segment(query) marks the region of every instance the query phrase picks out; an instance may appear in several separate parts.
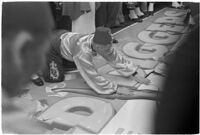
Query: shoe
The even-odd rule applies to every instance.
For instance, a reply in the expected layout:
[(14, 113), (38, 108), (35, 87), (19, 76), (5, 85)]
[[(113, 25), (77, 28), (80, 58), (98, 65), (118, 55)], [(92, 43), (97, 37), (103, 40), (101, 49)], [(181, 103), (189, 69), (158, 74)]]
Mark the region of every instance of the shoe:
[(172, 2), (172, 6), (173, 8), (182, 9), (183, 7), (182, 3), (178, 2)]
[(148, 10), (150, 13), (150, 15), (154, 15), (152, 13), (154, 10), (154, 3), (149, 3)]
[(142, 19), (143, 18), (145, 17), (145, 13), (144, 15), (138, 16), (138, 17)]
[(115, 43), (113, 44), (118, 43), (120, 42), (116, 39), (113, 39), (112, 43)]
[(35, 85), (39, 86), (43, 86), (44, 84), (43, 80), (39, 77), (35, 79), (31, 79), (31, 80)]
[(109, 28), (119, 28), (124, 26), (121, 25), (114, 25)]
[(153, 11), (149, 11), (149, 15), (153, 16), (154, 14), (154, 12)]
[(140, 23), (144, 21), (140, 18), (135, 18), (137, 19), (131, 19), (131, 21), (138, 22)]
[(128, 26), (129, 24), (127, 22), (123, 22), (119, 24), (122, 25), (124, 27)]
[(140, 9), (140, 7), (136, 7), (135, 10), (136, 15), (139, 17), (143, 17), (144, 15), (144, 14)]
[(146, 11), (145, 13), (144, 11), (144, 17), (146, 17), (150, 16), (150, 13)]

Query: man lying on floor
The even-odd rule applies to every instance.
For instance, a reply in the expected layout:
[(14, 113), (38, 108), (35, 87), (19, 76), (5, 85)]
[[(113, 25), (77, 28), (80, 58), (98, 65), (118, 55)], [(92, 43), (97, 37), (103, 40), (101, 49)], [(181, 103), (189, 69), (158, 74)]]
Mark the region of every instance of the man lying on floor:
[[(64, 75), (63, 58), (71, 62), (73, 61), (76, 65), (81, 75), (89, 86), (95, 91), (100, 94), (111, 94), (117, 91), (118, 84), (110, 81), (99, 74), (95, 68), (93, 62), (93, 57), (98, 54), (102, 56), (112, 67), (124, 77), (131, 77), (138, 72), (138, 66), (136, 66), (130, 61), (126, 59), (117, 53), (112, 46), (112, 42), (111, 29), (103, 27), (96, 28), (95, 34), (88, 35), (84, 35), (65, 31), (56, 32), (51, 42), (51, 46), (47, 54), (47, 60), (46, 67), (43, 74), (45, 82), (60, 82), (64, 80)], [(149, 83), (149, 80), (143, 78), (136, 80), (140, 83)]]

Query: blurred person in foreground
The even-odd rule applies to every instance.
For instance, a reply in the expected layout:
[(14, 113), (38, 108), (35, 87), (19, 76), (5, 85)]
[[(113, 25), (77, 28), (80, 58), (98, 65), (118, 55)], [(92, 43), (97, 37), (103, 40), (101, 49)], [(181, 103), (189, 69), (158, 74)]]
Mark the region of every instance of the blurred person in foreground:
[(2, 127), (3, 133), (10, 133), (27, 134), (42, 133), (46, 132), (37, 121), (29, 117), (33, 110), (33, 103), (29, 100), (21, 99), (19, 94), (22, 87), (26, 85), (29, 81), (30, 76), (34, 73), (38, 71), (44, 63), (45, 53), (47, 49), (49, 38), (51, 35), (51, 31), (53, 28), (53, 22), (48, 3), (36, 2), (4, 2), (2, 6)]
[(195, 134), (199, 133), (199, 26), (197, 26), (191, 34), (176, 52), (173, 57), (171, 64), (172, 65), (168, 72), (168, 75), (164, 87), (163, 96), (158, 107), (158, 111), (156, 115), (155, 129), (155, 133), (160, 134)]
[(199, 4), (190, 2), (192, 3), (183, 3), (191, 10), (191, 14), (190, 19), (188, 19), (187, 25), (191, 28), (191, 32), (183, 41), (181, 45), (169, 58), (170, 62), (172, 66), (170, 67), (166, 81), (164, 86), (163, 97), (161, 100), (156, 117), (155, 133), (160, 134), (195, 134), (199, 133)]

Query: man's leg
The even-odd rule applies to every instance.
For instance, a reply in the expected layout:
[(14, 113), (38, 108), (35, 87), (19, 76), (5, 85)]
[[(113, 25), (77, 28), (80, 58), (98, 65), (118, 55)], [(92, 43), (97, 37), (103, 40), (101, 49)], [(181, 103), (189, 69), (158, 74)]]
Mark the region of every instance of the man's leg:
[(57, 57), (57, 58), (50, 57), (47, 59), (46, 66), (46, 67), (43, 72), (43, 76), (45, 81), (48, 82), (62, 82), (64, 79), (64, 72), (62, 58), (60, 57), (61, 58)]
[(48, 82), (60, 82), (64, 80), (64, 72), (63, 63), (63, 59), (60, 52), (60, 46), (61, 42), (60, 37), (63, 33), (68, 32), (66, 31), (63, 30), (55, 32), (53, 37), (52, 38), (50, 45), (50, 47), (47, 53), (46, 58), (46, 63), (45, 67), (43, 71), (43, 76), (45, 81)]
[(95, 15), (95, 19), (96, 27), (103, 26), (105, 26), (106, 22), (106, 16), (107, 12), (106, 8), (107, 6), (107, 2), (101, 2), (101, 3), (100, 7), (96, 10)]
[(116, 23), (117, 16), (119, 12), (120, 8), (120, 2), (107, 2), (107, 21), (105, 26), (111, 28), (111, 27), (115, 27), (116, 26), (115, 21)]

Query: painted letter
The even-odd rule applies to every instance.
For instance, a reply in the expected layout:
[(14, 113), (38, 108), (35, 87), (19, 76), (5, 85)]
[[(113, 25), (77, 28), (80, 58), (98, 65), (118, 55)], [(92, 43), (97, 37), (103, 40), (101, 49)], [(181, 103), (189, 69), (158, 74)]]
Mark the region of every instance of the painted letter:
[(135, 42), (131, 42), (127, 43), (127, 44), (123, 46), (123, 51), (127, 56), (141, 59), (145, 59), (156, 58), (156, 59), (162, 56), (167, 52), (168, 52), (168, 49), (164, 46), (153, 44), (146, 43), (143, 45), (139, 43)]
[(171, 32), (182, 32), (183, 31), (185, 27), (184, 26), (180, 26), (171, 24), (152, 24), (146, 29), (152, 31), (156, 31)]
[(178, 42), (179, 36), (180, 35), (172, 35), (168, 33), (164, 32), (152, 31), (142, 31), (138, 34), (138, 38), (143, 41), (147, 43), (157, 44), (162, 45), (169, 45), (175, 43), (177, 40)]
[(183, 19), (184, 21), (184, 18), (176, 17), (161, 17), (160, 19), (159, 17), (156, 21), (155, 19), (155, 23), (159, 23), (170, 24), (176, 24), (183, 25), (184, 24)]
[(111, 104), (106, 102), (102, 100), (97, 99), (88, 97), (70, 97), (72, 98), (67, 98), (57, 102), (40, 115), (38, 119), (53, 126), (53, 125), (59, 128), (59, 126), (66, 129), (78, 127), (93, 133), (98, 133), (113, 116), (114, 114), (114, 110)]

